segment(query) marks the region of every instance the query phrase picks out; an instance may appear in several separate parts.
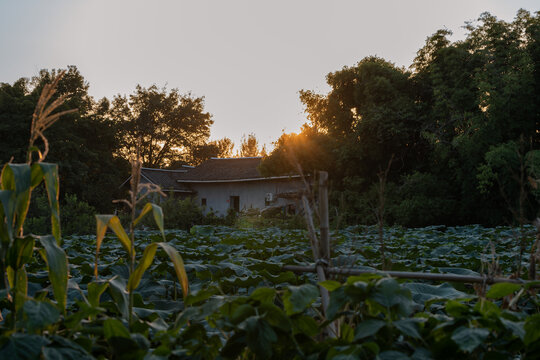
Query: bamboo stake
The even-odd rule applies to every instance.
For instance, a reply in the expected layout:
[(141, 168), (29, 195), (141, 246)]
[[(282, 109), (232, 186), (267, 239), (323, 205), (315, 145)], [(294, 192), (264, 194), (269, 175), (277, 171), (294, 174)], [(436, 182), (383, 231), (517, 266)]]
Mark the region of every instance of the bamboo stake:
[(328, 182), (328, 173), (325, 171), (319, 171), (319, 204), (320, 226), (320, 258), (324, 259), (330, 265), (330, 251), (329, 228), (328, 200), (328, 190), (327, 186)]
[[(530, 284), (531, 287), (540, 288), (540, 283), (518, 279), (495, 277), (463, 275), (453, 274), (428, 273), (416, 272), (392, 271), (365, 270), (355, 269), (343, 269), (335, 267), (330, 267), (325, 270), (330, 274), (351, 275), (374, 274), (386, 275), (397, 278), (414, 279), (437, 281), (443, 281), (469, 283), (484, 283), (488, 284), (503, 283), (511, 283), (525, 285)], [(283, 270), (299, 273), (304, 272), (317, 272), (316, 267), (309, 266), (284, 265)]]

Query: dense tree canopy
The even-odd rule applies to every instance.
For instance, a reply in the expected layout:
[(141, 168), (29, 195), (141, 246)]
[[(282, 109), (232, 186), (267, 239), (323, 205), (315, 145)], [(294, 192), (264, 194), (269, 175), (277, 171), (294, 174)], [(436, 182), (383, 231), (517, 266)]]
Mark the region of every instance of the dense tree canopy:
[[(305, 106), (308, 122), (300, 135), (282, 135), (271, 155), (264, 162), (262, 169), (273, 173), (292, 171), (290, 153), (298, 154), (293, 158), (305, 168), (331, 171), (335, 199), (346, 196), (349, 221), (371, 222), (373, 218), (369, 204), (378, 175), (393, 158), (388, 178), (389, 216), (391, 220), (406, 225), (446, 224), (480, 222), (488, 224), (516, 221), (515, 210), (519, 206), (529, 219), (538, 212), (538, 203), (530, 186), (521, 180), (540, 175), (531, 170), (537, 168), (536, 152), (540, 147), (539, 137), (540, 101), (540, 15), (520, 10), (512, 23), (504, 22), (485, 12), (476, 22), (467, 24), (468, 34), (464, 41), (451, 42), (449, 30), (440, 30), (427, 39), (425, 46), (419, 50), (410, 72), (379, 58), (369, 56), (352, 67), (346, 67), (327, 76), (331, 91), (325, 95), (302, 90), (300, 97)], [(507, 155), (507, 173), (519, 173), (520, 160), (524, 170), (519, 183), (513, 180), (496, 183), (495, 179), (504, 173), (498, 158), (503, 154)], [(529, 195), (519, 201), (520, 186)]]
[(166, 166), (175, 161), (189, 161), (192, 152), (198, 147), (206, 143), (210, 132), (210, 127), (213, 122), (209, 113), (204, 111), (204, 99), (194, 97), (189, 94), (181, 95), (176, 88), (168, 92), (166, 89), (159, 89), (154, 85), (148, 88), (137, 86), (136, 91), (128, 97), (124, 96), (118, 96), (114, 98), (110, 115), (118, 123), (121, 142), (120, 154), (125, 158), (134, 153), (138, 143), (144, 166), (157, 168)]
[[(50, 151), (46, 161), (58, 163), (62, 187), (62, 196), (67, 193), (73, 194), (97, 208), (105, 210), (111, 207), (111, 200), (118, 195), (117, 186), (127, 174), (127, 163), (120, 158), (112, 155), (119, 148), (115, 123), (106, 117), (100, 107), (88, 94), (88, 85), (75, 66), (70, 66), (59, 84), (57, 96), (67, 93), (68, 99), (59, 110), (78, 109), (76, 113), (64, 116), (44, 134), (50, 143)], [(31, 80), (21, 79), (10, 85), (4, 83), (0, 84), (0, 137), (3, 143), (0, 149), (0, 160), (3, 164), (13, 158), (13, 162), (24, 162), (27, 150), (33, 111), (42, 88), (57, 71), (43, 71)]]

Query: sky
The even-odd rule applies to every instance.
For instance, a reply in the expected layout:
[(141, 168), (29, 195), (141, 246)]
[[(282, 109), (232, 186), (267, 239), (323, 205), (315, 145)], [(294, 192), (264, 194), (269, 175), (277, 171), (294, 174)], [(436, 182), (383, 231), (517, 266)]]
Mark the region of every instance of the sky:
[(464, 39), (464, 22), (475, 20), (485, 10), (501, 19), (511, 21), (520, 7), (533, 12), (540, 10), (539, 0), (455, 0), (451, 1), (425, 0), (366, 1), (360, 0), (275, 0), (269, 1), (247, 0), (156, 0), (152, 1), (132, 0), (0, 0), (0, 82), (12, 83), (20, 78), (36, 76), (40, 69), (64, 68), (74, 64), (90, 84), (89, 92), (96, 99), (133, 93), (137, 84), (147, 87), (154, 84), (205, 98), (205, 110), (211, 113), (214, 121), (211, 131), (211, 139), (230, 138), (238, 145), (243, 135), (254, 133), (269, 149), (282, 133), (298, 132), (306, 119), (298, 92), (303, 89), (327, 94), (326, 75), (345, 66), (353, 66), (366, 56), (377, 55), (400, 66), (408, 67), (428, 36), (442, 28), (454, 31), (453, 40)]

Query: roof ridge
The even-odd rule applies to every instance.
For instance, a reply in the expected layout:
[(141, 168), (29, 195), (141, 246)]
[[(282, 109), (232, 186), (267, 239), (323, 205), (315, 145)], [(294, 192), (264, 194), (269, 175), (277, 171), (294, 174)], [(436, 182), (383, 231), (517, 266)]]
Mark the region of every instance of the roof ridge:
[(251, 159), (261, 159), (264, 157), (260, 156), (256, 156), (254, 157), (238, 157), (224, 158), (212, 157), (209, 159), (214, 160), (234, 160)]

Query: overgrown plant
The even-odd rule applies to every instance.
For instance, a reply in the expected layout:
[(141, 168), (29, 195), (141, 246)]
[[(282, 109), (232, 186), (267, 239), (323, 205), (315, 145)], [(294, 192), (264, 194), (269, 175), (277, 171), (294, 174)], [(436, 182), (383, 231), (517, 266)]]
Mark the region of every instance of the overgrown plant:
[[(129, 276), (125, 290), (128, 296), (127, 316), (129, 324), (132, 324), (134, 297), (134, 292), (138, 286), (144, 273), (152, 263), (159, 246), (165, 251), (172, 261), (178, 279), (182, 287), (183, 297), (187, 296), (189, 289), (187, 276), (182, 258), (176, 250), (165, 241), (163, 212), (160, 206), (147, 201), (137, 217), (137, 206), (151, 194), (156, 193), (162, 196), (166, 196), (157, 185), (148, 183), (140, 184), (140, 175), (142, 162), (138, 152), (136, 157), (131, 159), (132, 171), (130, 182), (131, 188), (129, 192), (129, 198), (115, 201), (124, 203), (129, 207), (131, 215), (129, 226), (129, 236), (124, 229), (117, 215), (96, 215), (97, 224), (96, 249), (94, 275), (98, 281), (98, 264), (100, 248), (108, 228), (112, 229), (128, 254), (129, 258)], [(163, 242), (154, 242), (147, 245), (137, 265), (134, 230), (137, 225), (151, 211), (163, 238)]]
[[(48, 150), (48, 142), (43, 132), (61, 117), (60, 116), (77, 110), (68, 110), (52, 114), (66, 100), (64, 95), (50, 102), (56, 91), (57, 86), (64, 73), (60, 73), (51, 83), (44, 86), (33, 115), (30, 138), (27, 156), (27, 163), (21, 164), (8, 163), (3, 167), (0, 177), (0, 262), (2, 270), (4, 289), (4, 294), (10, 302), (11, 326), (15, 331), (17, 326), (17, 314), (22, 308), (27, 299), (28, 282), (26, 266), (32, 259), (36, 240), (41, 246), (39, 252), (47, 264), (49, 278), (54, 296), (57, 303), (58, 310), (65, 312), (67, 295), (68, 273), (68, 261), (65, 253), (60, 247), (61, 240), (59, 207), (58, 200), (59, 192), (58, 169), (57, 164), (44, 163)], [(29, 235), (24, 234), (24, 226), (30, 203), (32, 191), (43, 182), (48, 195), (51, 217), (52, 235), (41, 236)], [(42, 139), (44, 146), (43, 153), (35, 144), (38, 139)], [(33, 153), (38, 153), (38, 161), (33, 161)]]

